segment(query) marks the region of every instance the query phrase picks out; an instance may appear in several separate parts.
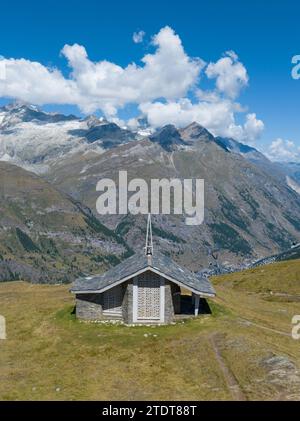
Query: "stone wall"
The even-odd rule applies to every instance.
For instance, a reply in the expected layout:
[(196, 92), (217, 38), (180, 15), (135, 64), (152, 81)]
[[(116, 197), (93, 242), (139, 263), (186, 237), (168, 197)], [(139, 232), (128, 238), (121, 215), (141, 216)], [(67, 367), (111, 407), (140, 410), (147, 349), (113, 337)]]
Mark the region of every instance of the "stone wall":
[(167, 280), (165, 280), (165, 321), (164, 321), (166, 324), (172, 322), (174, 318), (174, 309), (172, 291), (172, 283)]
[(123, 311), (123, 317), (124, 323), (128, 324), (132, 324), (133, 322), (133, 282), (134, 281), (130, 280), (126, 283), (126, 289), (124, 295), (122, 307)]
[[(83, 320), (109, 320), (120, 319), (120, 315), (106, 315), (103, 311), (103, 294), (76, 294), (76, 317)], [(132, 279), (122, 285), (124, 289), (124, 294), (122, 304), (122, 314), (121, 319), (123, 319), (125, 323), (129, 323), (129, 324), (133, 322), (133, 284)]]
[(103, 319), (102, 308), (102, 294), (76, 294), (76, 317), (80, 319), (87, 320), (99, 320)]

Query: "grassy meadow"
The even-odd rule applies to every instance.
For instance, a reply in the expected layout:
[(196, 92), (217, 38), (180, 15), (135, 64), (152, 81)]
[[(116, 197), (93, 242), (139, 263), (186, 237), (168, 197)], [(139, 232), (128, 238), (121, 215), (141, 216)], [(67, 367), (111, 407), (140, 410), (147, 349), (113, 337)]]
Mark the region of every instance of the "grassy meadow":
[(5, 315), (7, 327), (7, 340), (0, 340), (0, 400), (230, 400), (300, 400), (300, 342), (291, 338), (291, 319), (294, 314), (300, 314), (300, 261), (290, 261), (214, 278), (213, 282), (218, 296), (209, 302), (213, 314), (168, 326), (146, 327), (130, 327), (106, 324), (84, 323), (76, 320), (72, 312), (74, 305), (74, 296), (69, 293), (67, 285), (34, 285), (19, 281), (15, 282), (0, 283), (0, 314)]

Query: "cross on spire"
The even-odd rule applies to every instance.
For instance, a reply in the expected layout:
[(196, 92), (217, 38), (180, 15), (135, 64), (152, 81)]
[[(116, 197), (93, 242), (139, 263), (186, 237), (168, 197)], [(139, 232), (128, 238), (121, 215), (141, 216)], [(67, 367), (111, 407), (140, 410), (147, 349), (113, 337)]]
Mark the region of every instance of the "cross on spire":
[(153, 254), (153, 247), (152, 234), (151, 215), (149, 212), (147, 222), (146, 241), (145, 248), (144, 248), (146, 257), (147, 256), (152, 256)]

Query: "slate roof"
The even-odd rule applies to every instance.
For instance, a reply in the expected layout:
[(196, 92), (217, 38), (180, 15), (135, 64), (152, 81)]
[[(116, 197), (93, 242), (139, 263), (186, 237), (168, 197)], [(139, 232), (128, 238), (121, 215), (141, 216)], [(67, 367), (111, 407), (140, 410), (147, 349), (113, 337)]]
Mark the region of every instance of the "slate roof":
[(120, 283), (124, 279), (128, 279), (136, 273), (148, 269), (152, 269), (157, 271), (162, 275), (164, 275), (196, 292), (209, 295), (215, 295), (215, 292), (211, 284), (207, 278), (203, 276), (199, 276), (185, 268), (181, 267), (168, 257), (156, 251), (152, 257), (151, 255), (151, 262), (148, 261), (148, 257), (142, 252), (139, 252), (112, 268), (104, 274), (81, 278), (78, 278), (73, 284), (71, 291), (79, 293), (79, 292), (100, 291), (106, 289), (110, 286), (113, 287), (115, 283)]

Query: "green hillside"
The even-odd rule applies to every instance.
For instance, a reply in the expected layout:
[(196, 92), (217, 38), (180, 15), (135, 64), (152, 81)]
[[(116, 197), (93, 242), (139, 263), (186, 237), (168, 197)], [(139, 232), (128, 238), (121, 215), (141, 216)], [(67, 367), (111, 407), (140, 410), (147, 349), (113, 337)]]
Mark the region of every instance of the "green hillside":
[(51, 283), (70, 282), (82, 274), (98, 273), (117, 263), (131, 252), (122, 238), (113, 231), (104, 226), (92, 215), (88, 209), (59, 191), (38, 176), (6, 162), (0, 162), (0, 281), (24, 279), (32, 282)]
[(255, 268), (222, 276), (215, 278), (215, 284), (230, 287), (236, 290), (257, 293), (286, 294), (300, 296), (300, 260), (289, 260)]
[[(66, 285), (34, 285), (23, 282), (0, 283), (1, 314), (7, 318), (7, 340), (1, 342), (0, 377), (0, 400), (29, 399), (147, 400), (280, 400), (300, 400), (300, 342), (291, 338), (291, 318), (299, 312), (299, 285), (300, 261), (285, 262), (213, 279), (218, 298), (210, 302), (212, 314), (174, 325), (157, 327), (134, 327), (78, 322), (72, 313), (74, 300)], [(283, 300), (280, 294), (285, 294), (289, 298)]]

